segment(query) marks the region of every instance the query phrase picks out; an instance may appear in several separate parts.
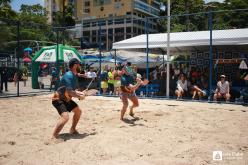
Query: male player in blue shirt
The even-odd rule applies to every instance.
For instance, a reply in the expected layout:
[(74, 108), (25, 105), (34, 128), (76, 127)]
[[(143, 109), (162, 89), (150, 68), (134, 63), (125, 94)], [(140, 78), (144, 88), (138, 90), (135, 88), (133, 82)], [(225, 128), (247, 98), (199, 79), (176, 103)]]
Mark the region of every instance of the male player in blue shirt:
[(53, 105), (57, 110), (60, 116), (61, 116), (53, 132), (52, 138), (58, 139), (59, 132), (60, 132), (69, 119), (69, 113), (67, 112), (74, 112), (74, 114), (72, 124), (70, 131), (71, 134), (78, 134), (76, 127), (79, 120), (82, 112), (78, 105), (70, 98), (75, 97), (81, 100), (85, 98), (85, 97), (81, 92), (76, 89), (78, 88), (77, 81), (77, 70), (80, 66), (80, 63), (78, 59), (74, 58), (69, 61), (69, 68), (70, 70), (64, 74), (60, 81), (59, 86), (59, 87), (55, 93), (53, 99), (52, 103)]

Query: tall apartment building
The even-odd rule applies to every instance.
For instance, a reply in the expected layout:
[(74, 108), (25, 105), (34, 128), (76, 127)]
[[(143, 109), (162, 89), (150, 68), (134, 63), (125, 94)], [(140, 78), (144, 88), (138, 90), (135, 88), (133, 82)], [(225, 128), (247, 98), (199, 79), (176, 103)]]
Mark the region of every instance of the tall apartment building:
[[(112, 43), (138, 35), (145, 33), (145, 17), (158, 17), (160, 10), (160, 3), (155, 0), (64, 0), (68, 3), (73, 3), (74, 7), (74, 15), (76, 19), (77, 24), (76, 26), (78, 27), (82, 25), (82, 27), (79, 32), (75, 34), (76, 39), (82, 37), (86, 40), (91, 43), (99, 43), (99, 29), (101, 24), (101, 39), (104, 44), (106, 49), (111, 49)], [(157, 32), (156, 21), (155, 19), (149, 21), (148, 26), (149, 33), (153, 33)], [(61, 6), (63, 0), (45, 0), (50, 2), (46, 3), (54, 8), (51, 9), (57, 9), (61, 10), (61, 7), (53, 7), (54, 4), (59, 4), (56, 6)], [(52, 10), (51, 14), (52, 13), (57, 10)], [(46, 9), (50, 9), (48, 5)]]
[[(160, 3), (154, 0), (78, 0), (77, 7), (78, 24), (83, 23), (83, 33), (81, 33), (84, 39), (92, 43), (99, 43), (99, 25), (101, 25), (101, 39), (105, 46), (107, 50), (111, 49), (112, 43), (133, 37), (145, 33), (145, 17), (158, 17), (160, 9)], [(157, 32), (157, 27), (156, 20), (149, 22), (148, 27), (149, 32), (153, 33)]]

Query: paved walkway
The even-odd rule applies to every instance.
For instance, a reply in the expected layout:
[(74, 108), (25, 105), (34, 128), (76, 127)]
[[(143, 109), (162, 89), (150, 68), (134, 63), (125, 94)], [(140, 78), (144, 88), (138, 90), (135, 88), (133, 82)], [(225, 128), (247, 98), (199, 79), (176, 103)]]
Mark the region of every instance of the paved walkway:
[[(27, 82), (26, 83), (26, 87), (24, 87), (24, 82), (22, 81), (19, 82), (19, 95), (33, 95), (38, 94), (51, 93), (49, 89), (50, 85), (50, 81), (49, 77), (45, 77), (44, 80), (44, 89), (32, 89), (31, 81), (31, 77), (29, 77)], [(3, 90), (3, 93), (0, 93), (0, 98), (3, 97), (13, 96), (17, 96), (17, 87), (14, 86), (14, 82), (8, 82), (8, 91)]]

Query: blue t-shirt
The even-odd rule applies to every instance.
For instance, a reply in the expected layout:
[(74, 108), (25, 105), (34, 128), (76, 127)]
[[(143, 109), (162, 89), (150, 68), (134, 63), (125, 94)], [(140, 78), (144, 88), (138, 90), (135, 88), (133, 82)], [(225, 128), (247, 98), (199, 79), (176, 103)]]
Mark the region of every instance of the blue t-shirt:
[(130, 75), (125, 75), (125, 74), (121, 76), (121, 86), (129, 86), (129, 84), (134, 84), (134, 77)]
[(59, 87), (65, 86), (67, 88), (65, 89), (72, 90), (76, 90), (74, 89), (78, 88), (78, 80), (76, 76), (74, 75), (72, 71), (69, 71), (65, 73), (61, 79), (59, 85)]
[(60, 99), (65, 100), (66, 100), (65, 93), (66, 90), (74, 90), (78, 88), (78, 80), (76, 76), (74, 75), (72, 71), (69, 71), (65, 73), (61, 79), (59, 85), (59, 89), (58, 87), (57, 91), (60, 95)]

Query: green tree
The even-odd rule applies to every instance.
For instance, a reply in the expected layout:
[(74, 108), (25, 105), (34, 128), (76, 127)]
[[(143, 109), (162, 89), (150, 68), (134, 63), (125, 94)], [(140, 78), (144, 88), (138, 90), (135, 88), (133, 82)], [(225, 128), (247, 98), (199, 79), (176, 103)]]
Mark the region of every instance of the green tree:
[[(225, 15), (224, 19), (227, 20), (228, 23), (230, 28), (247, 28), (248, 26), (248, 11), (243, 11), (237, 12), (238, 11), (234, 12), (230, 12)], [(246, 0), (225, 0), (224, 3), (224, 9), (230, 10), (239, 9), (248, 9), (248, 1)]]
[(2, 5), (6, 5), (11, 3), (13, 1), (11, 0), (0, 0), (0, 8)]
[(56, 26), (74, 26), (75, 24), (75, 20), (74, 16), (73, 11), (74, 6), (70, 4), (66, 6), (65, 5), (64, 12), (59, 11), (55, 13), (54, 20), (53, 24)]
[[(205, 27), (205, 22), (206, 22), (204, 18), (206, 16), (203, 14), (199, 14), (192, 16), (186, 14), (188, 14), (202, 12), (204, 9), (204, 1), (202, 0), (172, 0), (171, 3), (171, 16), (172, 14), (171, 21), (171, 29), (173, 32), (184, 31), (192, 31), (202, 29), (206, 28)], [(161, 25), (166, 27), (166, 24), (163, 24), (167, 22), (166, 17), (165, 20), (159, 22), (163, 22)], [(167, 6), (167, 1), (165, 0), (161, 0), (162, 3), (166, 6)], [(163, 12), (161, 12), (162, 17), (167, 15), (167, 11)]]

